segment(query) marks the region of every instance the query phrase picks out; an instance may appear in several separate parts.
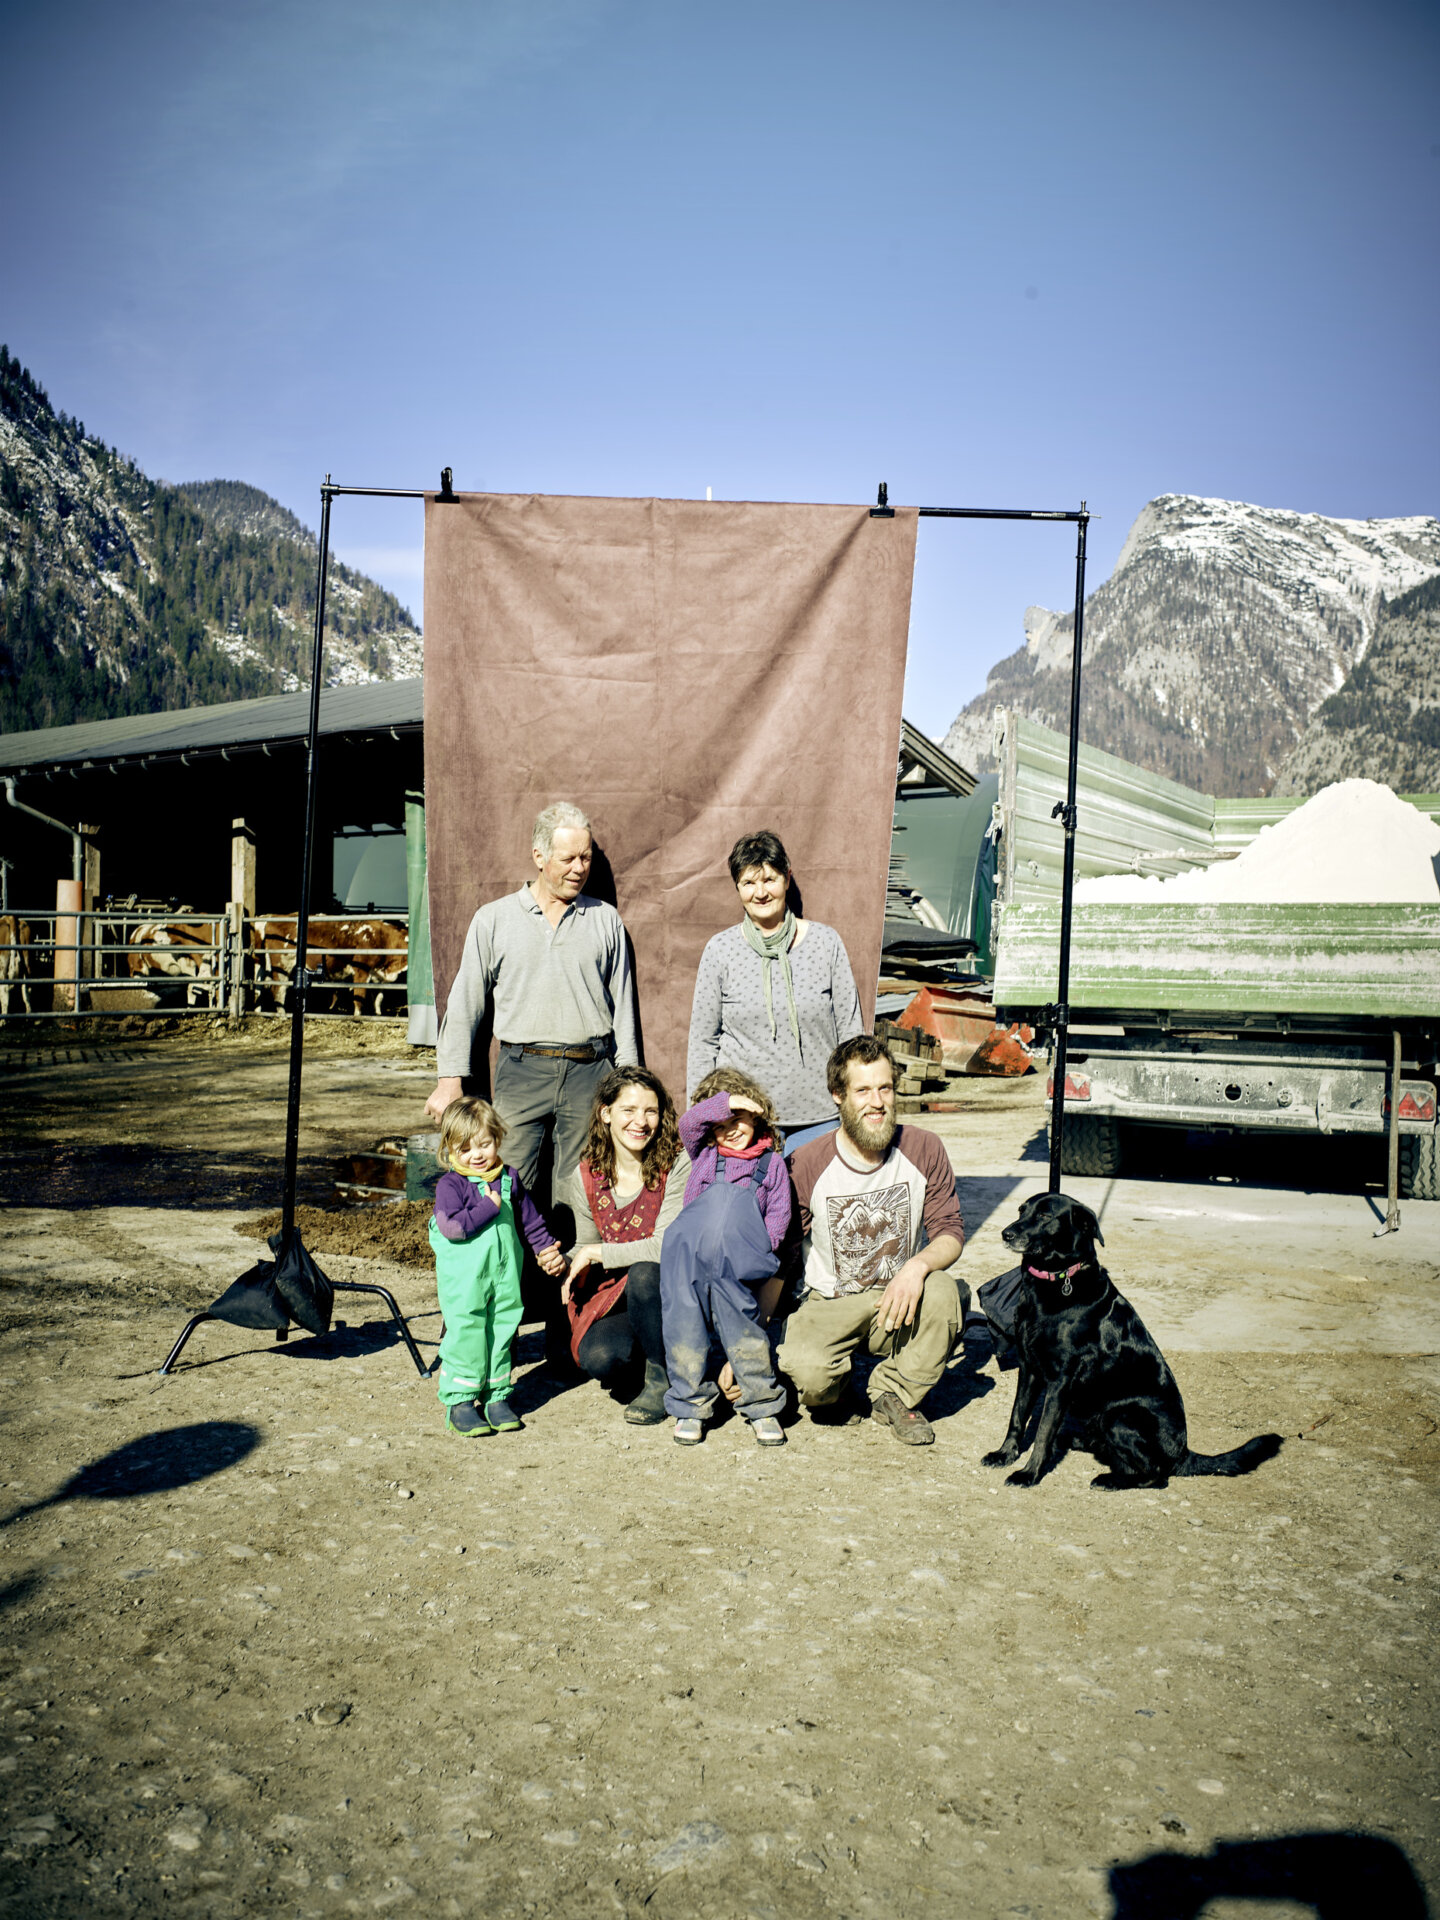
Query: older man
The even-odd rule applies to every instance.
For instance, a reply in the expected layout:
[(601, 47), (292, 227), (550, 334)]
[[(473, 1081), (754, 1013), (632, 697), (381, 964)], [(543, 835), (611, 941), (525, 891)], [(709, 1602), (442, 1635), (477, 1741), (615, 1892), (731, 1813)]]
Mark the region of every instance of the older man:
[(553, 1130), (555, 1181), (573, 1173), (583, 1149), (594, 1092), (610, 1065), (638, 1063), (634, 994), (625, 929), (615, 908), (584, 893), (594, 852), (590, 822), (577, 806), (560, 801), (537, 817), (532, 838), (535, 877), (517, 891), (481, 907), (473, 917), (437, 1041), (438, 1083), (426, 1106), (437, 1119), (462, 1090), (477, 1030), (490, 1009), (500, 1050), (493, 1101), (508, 1127), (503, 1154), (532, 1192), (546, 1133)]
[(804, 1298), (787, 1321), (778, 1360), (797, 1385), (802, 1404), (832, 1418), (843, 1409), (853, 1353), (863, 1341), (878, 1360), (868, 1382), (871, 1414), (907, 1445), (933, 1444), (934, 1434), (919, 1405), (943, 1373), (963, 1322), (962, 1286), (946, 1270), (962, 1253), (963, 1227), (949, 1155), (938, 1135), (896, 1122), (893, 1061), (883, 1043), (863, 1033), (841, 1043), (828, 1060), (827, 1085), (840, 1117), (840, 1130), (798, 1147), (791, 1160), (804, 1240)]

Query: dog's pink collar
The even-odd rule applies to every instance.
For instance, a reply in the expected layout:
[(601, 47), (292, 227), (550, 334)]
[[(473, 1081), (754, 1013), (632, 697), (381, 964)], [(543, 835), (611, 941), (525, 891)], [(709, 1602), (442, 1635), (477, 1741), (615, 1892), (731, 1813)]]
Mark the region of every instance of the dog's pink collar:
[(1039, 1269), (1028, 1265), (1025, 1271), (1033, 1277), (1049, 1281), (1063, 1280), (1068, 1281), (1086, 1265), (1085, 1261), (1080, 1261), (1066, 1269), (1052, 1271)]

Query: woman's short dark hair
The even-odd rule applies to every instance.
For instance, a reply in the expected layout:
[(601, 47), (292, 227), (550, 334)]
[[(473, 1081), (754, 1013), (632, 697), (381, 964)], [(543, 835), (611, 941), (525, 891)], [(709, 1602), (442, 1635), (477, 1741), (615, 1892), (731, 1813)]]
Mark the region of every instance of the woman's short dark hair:
[(768, 829), (743, 836), (736, 842), (729, 855), (728, 863), (732, 882), (738, 886), (742, 874), (748, 870), (769, 866), (778, 874), (788, 878), (792, 871), (787, 853), (778, 835)]

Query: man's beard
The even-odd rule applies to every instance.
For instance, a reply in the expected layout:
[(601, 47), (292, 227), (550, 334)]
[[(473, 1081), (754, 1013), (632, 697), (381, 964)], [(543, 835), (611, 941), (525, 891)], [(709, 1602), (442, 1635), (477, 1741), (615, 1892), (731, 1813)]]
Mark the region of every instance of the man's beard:
[(841, 1105), (840, 1112), (843, 1129), (856, 1145), (868, 1153), (883, 1154), (888, 1150), (899, 1124), (893, 1109), (887, 1111), (880, 1122), (872, 1124), (862, 1118), (857, 1105), (848, 1095)]

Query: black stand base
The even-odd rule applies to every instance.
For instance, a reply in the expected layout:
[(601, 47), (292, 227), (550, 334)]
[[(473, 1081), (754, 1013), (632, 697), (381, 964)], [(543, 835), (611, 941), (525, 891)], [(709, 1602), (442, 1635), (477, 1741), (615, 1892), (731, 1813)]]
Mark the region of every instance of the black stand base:
[[(387, 1306), (419, 1375), (425, 1379), (432, 1369), (423, 1360), (394, 1297), (386, 1288), (377, 1284), (335, 1280), (330, 1283), (336, 1291), (359, 1291), (379, 1295)], [(185, 1326), (159, 1370), (160, 1375), (170, 1374), (182, 1351), (197, 1328), (215, 1317), (207, 1311), (196, 1314)], [(289, 1338), (289, 1327), (276, 1331), (276, 1342), (282, 1342)]]

